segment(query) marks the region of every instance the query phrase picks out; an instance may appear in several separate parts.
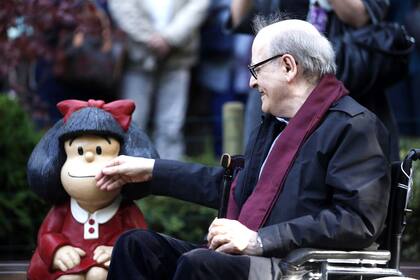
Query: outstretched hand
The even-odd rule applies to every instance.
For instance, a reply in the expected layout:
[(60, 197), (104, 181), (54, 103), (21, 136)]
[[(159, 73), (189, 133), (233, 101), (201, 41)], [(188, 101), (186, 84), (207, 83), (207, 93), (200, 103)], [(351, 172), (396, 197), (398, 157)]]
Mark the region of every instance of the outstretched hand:
[(134, 157), (121, 155), (109, 162), (95, 178), (97, 182), (96, 184), (101, 190), (105, 190), (109, 191), (120, 188), (124, 185), (128, 183), (149, 181), (152, 177), (153, 168), (154, 166), (155, 160), (153, 159), (138, 157)]
[(216, 218), (209, 227), (209, 232), (207, 237), (209, 249), (221, 252), (233, 254), (256, 255), (262, 255), (262, 248), (259, 246), (257, 241), (258, 233), (249, 229), (246, 226), (235, 220)]

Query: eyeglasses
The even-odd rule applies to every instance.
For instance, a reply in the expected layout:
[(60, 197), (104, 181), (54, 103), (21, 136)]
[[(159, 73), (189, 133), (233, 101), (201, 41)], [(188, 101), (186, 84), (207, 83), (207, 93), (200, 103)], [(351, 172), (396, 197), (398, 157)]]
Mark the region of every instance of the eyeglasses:
[(256, 79), (257, 79), (257, 75), (256, 68), (263, 65), (264, 64), (276, 58), (281, 57), (285, 54), (279, 54), (274, 56), (273, 56), (267, 59), (252, 65), (248, 65), (248, 68), (252, 76)]

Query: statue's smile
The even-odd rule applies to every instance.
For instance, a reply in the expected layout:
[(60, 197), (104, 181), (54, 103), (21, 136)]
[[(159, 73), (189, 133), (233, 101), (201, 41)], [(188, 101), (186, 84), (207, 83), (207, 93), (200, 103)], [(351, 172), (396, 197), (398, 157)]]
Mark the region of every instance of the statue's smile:
[(96, 176), (92, 175), (80, 176), (76, 176), (72, 175), (68, 172), (68, 176), (74, 178), (93, 178)]

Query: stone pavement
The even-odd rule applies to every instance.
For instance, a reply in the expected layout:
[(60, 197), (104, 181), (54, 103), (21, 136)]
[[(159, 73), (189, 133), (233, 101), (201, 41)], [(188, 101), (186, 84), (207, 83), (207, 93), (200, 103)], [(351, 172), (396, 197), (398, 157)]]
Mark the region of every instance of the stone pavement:
[[(28, 261), (2, 261), (0, 264), (0, 280), (26, 280), (26, 272), (28, 265)], [(415, 279), (420, 279), (420, 263), (402, 263), (401, 267), (401, 271), (403, 272), (406, 277), (411, 277)]]

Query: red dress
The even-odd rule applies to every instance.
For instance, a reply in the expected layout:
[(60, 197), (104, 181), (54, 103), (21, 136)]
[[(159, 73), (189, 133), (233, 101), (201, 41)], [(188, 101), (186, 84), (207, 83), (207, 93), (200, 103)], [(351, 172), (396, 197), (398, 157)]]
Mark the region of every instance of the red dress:
[[(105, 267), (101, 264), (97, 264), (93, 257), (94, 250), (100, 245), (113, 246), (119, 235), (128, 230), (136, 228), (147, 228), (143, 215), (137, 206), (131, 201), (122, 201), (114, 214), (108, 215), (105, 223), (96, 222), (90, 217), (85, 224), (80, 223), (80, 216), (77, 221), (72, 212), (70, 205), (70, 200), (60, 205), (55, 206), (50, 210), (41, 227), (38, 233), (38, 245), (31, 260), (28, 272), (28, 279), (33, 280), (54, 280), (65, 274), (76, 274), (85, 273), (93, 266)], [(82, 257), (80, 264), (71, 269), (64, 272), (60, 270), (52, 270), (53, 257), (56, 251), (64, 245), (69, 245), (80, 248), (85, 251), (86, 255)], [(86, 239), (86, 235), (96, 234), (97, 237), (91, 236)], [(97, 215), (98, 219), (104, 218), (103, 212), (102, 215)]]

